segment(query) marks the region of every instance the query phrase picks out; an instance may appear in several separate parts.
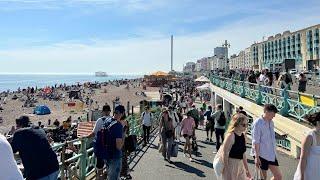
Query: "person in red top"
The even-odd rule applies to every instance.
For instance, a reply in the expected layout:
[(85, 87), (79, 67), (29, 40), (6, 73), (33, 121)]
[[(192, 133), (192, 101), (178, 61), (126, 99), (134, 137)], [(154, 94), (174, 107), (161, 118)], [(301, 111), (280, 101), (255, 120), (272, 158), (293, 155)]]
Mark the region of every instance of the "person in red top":
[(195, 122), (193, 118), (191, 116), (191, 111), (187, 112), (187, 117), (181, 121), (181, 127), (182, 131), (181, 131), (183, 136), (186, 140), (186, 142), (184, 146), (184, 154), (186, 158), (186, 150), (188, 150), (190, 161), (192, 161), (191, 148), (191, 142), (190, 140), (194, 134), (195, 126)]

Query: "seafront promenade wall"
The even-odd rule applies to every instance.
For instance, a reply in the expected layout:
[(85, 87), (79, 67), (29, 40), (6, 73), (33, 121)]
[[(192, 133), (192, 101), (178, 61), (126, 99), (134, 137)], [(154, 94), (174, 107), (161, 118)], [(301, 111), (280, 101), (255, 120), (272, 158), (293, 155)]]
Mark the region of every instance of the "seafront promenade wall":
[[(288, 134), (288, 139), (291, 145), (290, 149), (287, 153), (292, 156), (296, 158), (300, 157), (301, 145), (302, 141), (306, 135), (311, 129), (305, 125), (294, 121), (294, 120), (287, 117), (282, 116), (278, 113), (274, 119), (275, 129), (276, 133), (281, 135)], [(245, 98), (243, 98), (236, 94), (234, 94), (226, 90), (211, 84), (210, 87), (211, 91), (219, 98), (214, 99), (220, 101), (222, 97), (223, 102), (227, 102), (231, 104), (236, 107), (242, 106), (249, 115), (255, 120), (263, 114), (263, 106), (257, 104)]]

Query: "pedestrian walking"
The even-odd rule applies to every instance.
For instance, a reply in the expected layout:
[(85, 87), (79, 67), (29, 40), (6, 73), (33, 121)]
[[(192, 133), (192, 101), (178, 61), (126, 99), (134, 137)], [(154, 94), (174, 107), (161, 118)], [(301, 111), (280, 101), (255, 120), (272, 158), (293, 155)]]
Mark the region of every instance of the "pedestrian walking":
[(223, 142), (222, 149), (217, 153), (222, 153), (223, 161), (224, 166), (222, 176), (222, 180), (246, 180), (251, 178), (251, 175), (249, 171), (247, 160), (245, 152), (246, 152), (246, 130), (248, 126), (248, 121), (246, 116), (240, 113), (236, 113), (232, 118), (227, 131), (224, 143)]
[(150, 111), (150, 107), (148, 106), (146, 106), (144, 112), (143, 111), (141, 115), (141, 119), (143, 130), (143, 136), (144, 144), (142, 145), (146, 146), (149, 142), (150, 132), (152, 121), (151, 123), (152, 115)]
[(218, 104), (216, 108), (217, 110), (213, 115), (212, 113), (212, 117), (214, 120), (215, 121), (214, 124), (216, 139), (216, 150), (218, 151), (220, 147), (224, 140), (224, 135), (225, 131), (226, 119), (225, 113), (223, 112), (223, 108), (221, 104)]
[[(206, 121), (205, 125), (207, 137), (206, 140), (207, 141), (211, 140), (209, 141), (212, 142), (212, 138), (214, 130), (214, 120), (211, 115), (212, 115), (213, 112), (212, 107), (213, 106), (208, 106), (208, 110), (204, 113), (205, 118), (206, 116)], [(209, 130), (210, 132), (210, 140), (209, 137)]]
[(277, 159), (276, 150), (276, 143), (274, 127), (273, 119), (278, 111), (274, 105), (270, 104), (266, 104), (264, 107), (264, 114), (259, 118), (253, 122), (252, 127), (252, 148), (251, 155), (254, 156), (256, 168), (261, 168), (264, 179), (267, 179), (267, 172), (269, 168), (273, 175), (274, 180), (282, 180), (282, 175), (279, 169), (279, 164)]
[(319, 142), (320, 136), (320, 112), (319, 112), (309, 115), (308, 114), (305, 118), (314, 128), (305, 138), (302, 143), (302, 147), (300, 159), (296, 172), (294, 176), (294, 180), (311, 180), (320, 179), (320, 173), (319, 169), (320, 165), (320, 140)]
[[(113, 118), (110, 115), (111, 109), (109, 105), (104, 105), (102, 110), (103, 116), (98, 119), (95, 124), (93, 131), (86, 137), (95, 137), (94, 139), (94, 143), (97, 143), (97, 136), (98, 132), (102, 130), (104, 126), (104, 122), (105, 124), (109, 119)], [(95, 153), (96, 159), (97, 159), (96, 164), (97, 175), (97, 179), (103, 179), (103, 168), (105, 164), (104, 161), (103, 157), (101, 157), (99, 153)]]
[[(125, 146), (123, 146), (122, 151), (122, 165), (120, 174), (121, 180), (127, 180), (132, 179), (131, 174), (130, 176), (129, 170), (128, 159), (129, 153)], [(123, 128), (123, 134), (124, 144), (126, 144), (126, 137), (130, 136), (129, 135), (129, 131), (130, 127), (128, 122), (125, 118), (125, 116), (124, 115), (121, 119), (120, 123), (122, 124)]]
[(172, 163), (170, 159), (171, 155), (171, 151), (174, 138), (174, 130), (173, 121), (170, 117), (168, 113), (168, 109), (166, 108), (164, 108), (162, 114), (162, 115), (160, 118), (160, 125), (159, 125), (161, 137), (162, 147), (162, 154), (164, 158), (164, 160), (169, 161), (167, 162)]
[(191, 138), (193, 137), (195, 128), (195, 122), (193, 118), (192, 119), (191, 114), (190, 110), (187, 114), (187, 117), (184, 119), (183, 119), (181, 124), (182, 134), (186, 141), (184, 145), (184, 150), (183, 150), (185, 158), (186, 157), (187, 157), (186, 153), (188, 152), (189, 156), (189, 160), (192, 161), (193, 161), (191, 151)]

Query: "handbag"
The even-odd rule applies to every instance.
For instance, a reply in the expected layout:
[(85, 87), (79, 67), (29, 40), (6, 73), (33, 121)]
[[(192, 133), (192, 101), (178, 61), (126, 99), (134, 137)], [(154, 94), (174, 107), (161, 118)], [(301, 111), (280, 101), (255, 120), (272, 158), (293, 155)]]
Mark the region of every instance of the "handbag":
[(135, 135), (129, 135), (129, 136), (125, 138), (125, 150), (129, 152), (129, 153), (134, 152), (137, 148), (137, 136)]
[(216, 175), (218, 179), (221, 177), (223, 172), (224, 166), (222, 154), (222, 149), (224, 149), (220, 147), (220, 148), (215, 157), (213, 161), (213, 168)]
[(177, 157), (178, 155), (178, 144), (174, 142), (172, 145), (171, 152), (171, 157)]
[(255, 170), (254, 176), (253, 180), (264, 180), (264, 179), (261, 173), (261, 169), (258, 167), (256, 167)]
[(215, 173), (217, 177), (218, 178), (222, 176), (224, 166), (222, 158), (222, 156), (216, 155), (215, 159), (213, 161), (213, 168)]

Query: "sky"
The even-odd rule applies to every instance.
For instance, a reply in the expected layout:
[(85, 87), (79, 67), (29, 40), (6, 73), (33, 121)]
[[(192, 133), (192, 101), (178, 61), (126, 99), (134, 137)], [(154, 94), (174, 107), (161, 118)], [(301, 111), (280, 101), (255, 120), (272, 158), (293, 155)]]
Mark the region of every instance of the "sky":
[(253, 43), (286, 30), (295, 31), (313, 25), (320, 24), (320, 0), (305, 1), (301, 0), (213, 0), (0, 0), (0, 74), (11, 73), (93, 73), (97, 71), (104, 71), (110, 74), (147, 74), (159, 70), (170, 71), (170, 36), (174, 35), (174, 70), (181, 71), (184, 63), (213, 55), (213, 49), (223, 44), (224, 40), (228, 40), (230, 44), (229, 55), (236, 53), (248, 47)]

